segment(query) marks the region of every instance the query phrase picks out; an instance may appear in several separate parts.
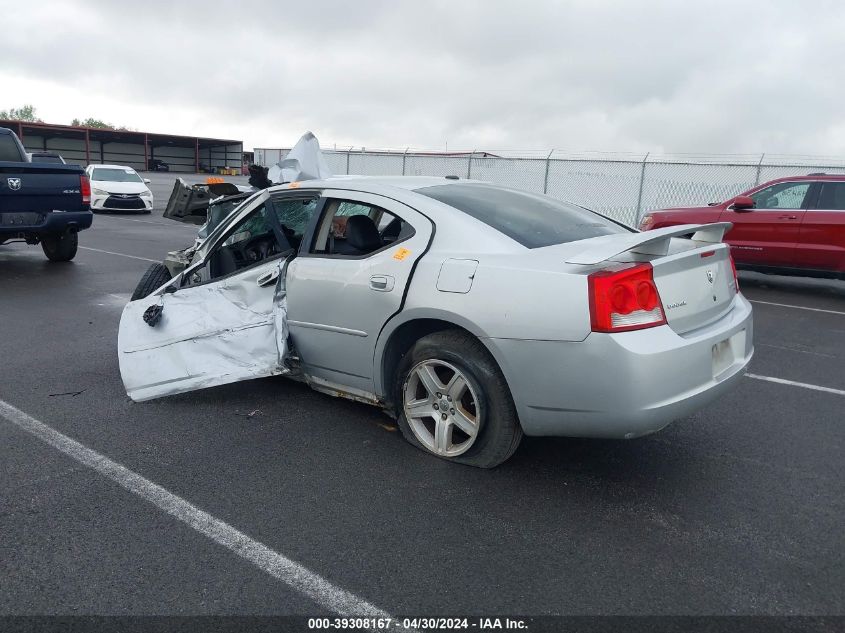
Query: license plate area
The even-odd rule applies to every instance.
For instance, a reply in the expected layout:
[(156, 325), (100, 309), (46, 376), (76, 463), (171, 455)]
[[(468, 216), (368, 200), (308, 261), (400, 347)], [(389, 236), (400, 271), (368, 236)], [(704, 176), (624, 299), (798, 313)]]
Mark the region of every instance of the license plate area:
[(5, 226), (28, 226), (39, 225), (43, 220), (41, 214), (34, 212), (13, 212), (11, 213), (0, 213), (0, 225)]
[(717, 379), (733, 367), (734, 364), (741, 360), (744, 357), (746, 330), (741, 330), (732, 336), (713, 345), (711, 349), (712, 359), (712, 367), (713, 377)]

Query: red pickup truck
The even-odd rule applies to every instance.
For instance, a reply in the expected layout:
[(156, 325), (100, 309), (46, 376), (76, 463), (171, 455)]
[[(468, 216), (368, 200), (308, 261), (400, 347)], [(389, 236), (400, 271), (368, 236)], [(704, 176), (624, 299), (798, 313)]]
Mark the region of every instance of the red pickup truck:
[(734, 225), (724, 238), (732, 247), (732, 254), (738, 267), (764, 272), (845, 279), (845, 176), (815, 174), (772, 180), (723, 202), (701, 207), (678, 208), (649, 211), (640, 222), (640, 231), (681, 224), (729, 221)]

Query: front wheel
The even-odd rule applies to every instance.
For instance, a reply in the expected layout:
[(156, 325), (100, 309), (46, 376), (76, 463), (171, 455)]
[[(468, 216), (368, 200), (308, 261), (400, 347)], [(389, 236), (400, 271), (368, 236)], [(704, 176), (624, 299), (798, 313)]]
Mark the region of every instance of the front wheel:
[(50, 235), (46, 236), (41, 239), (42, 250), (51, 262), (66, 262), (71, 260), (75, 257), (78, 247), (78, 234), (74, 232), (57, 235)]
[(129, 301), (134, 301), (146, 297), (170, 280), (171, 276), (169, 271), (162, 263), (153, 263), (147, 269), (138, 283)]
[(457, 330), (450, 330), (433, 333), (419, 340), (401, 362), (398, 374), (396, 401), (400, 409), (398, 423), (405, 438), (414, 445), (443, 459), (483, 468), (492, 468), (507, 460), (517, 448), (523, 435), (508, 386), (494, 359), (481, 342), (469, 333)]

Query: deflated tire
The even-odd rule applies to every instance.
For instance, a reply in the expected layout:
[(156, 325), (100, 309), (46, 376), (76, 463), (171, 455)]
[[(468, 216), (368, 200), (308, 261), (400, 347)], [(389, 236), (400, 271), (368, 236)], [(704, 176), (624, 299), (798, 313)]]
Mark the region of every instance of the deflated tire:
[(405, 438), (417, 447), (444, 459), (483, 468), (491, 468), (507, 460), (517, 448), (523, 435), (511, 394), (504, 377), (492, 356), (479, 340), (467, 332), (459, 330), (449, 330), (434, 333), (421, 338), (405, 356), (400, 364), (396, 389), (396, 401), (399, 409), (398, 424)]

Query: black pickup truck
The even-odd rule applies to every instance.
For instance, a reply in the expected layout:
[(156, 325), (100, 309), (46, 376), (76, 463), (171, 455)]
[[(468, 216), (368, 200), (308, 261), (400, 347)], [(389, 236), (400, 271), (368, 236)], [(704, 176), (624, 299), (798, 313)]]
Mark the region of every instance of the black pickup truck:
[(0, 127), (0, 244), (12, 241), (23, 241), (32, 245), (40, 243), (45, 254), (50, 261), (70, 261), (76, 255), (78, 244), (77, 232), (91, 226), (93, 215), (89, 208), (91, 191), (90, 182), (81, 166), (75, 165), (30, 162), (23, 146), (15, 134), (9, 129)]

